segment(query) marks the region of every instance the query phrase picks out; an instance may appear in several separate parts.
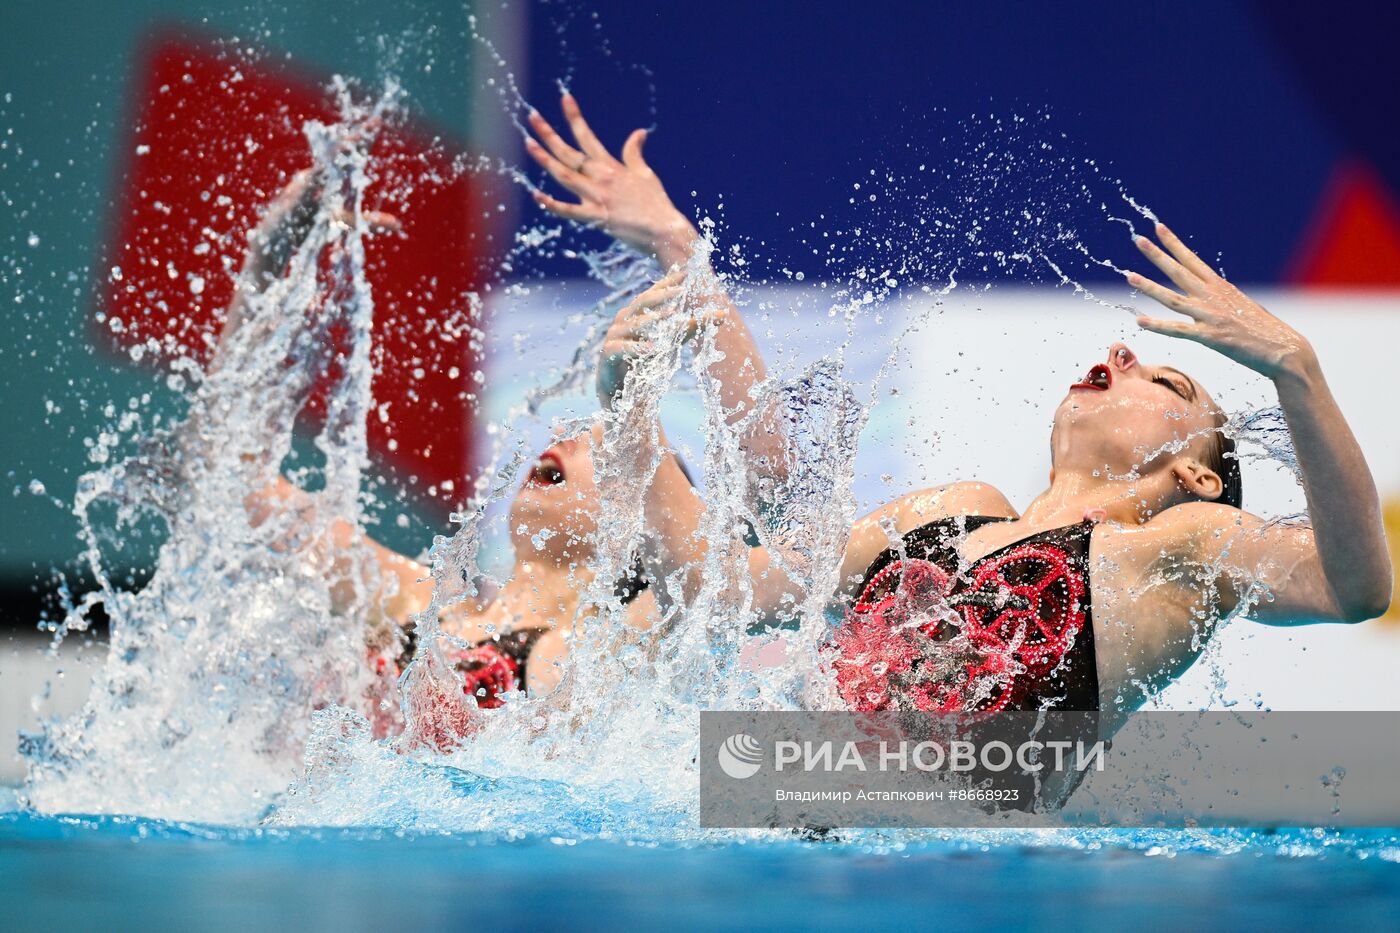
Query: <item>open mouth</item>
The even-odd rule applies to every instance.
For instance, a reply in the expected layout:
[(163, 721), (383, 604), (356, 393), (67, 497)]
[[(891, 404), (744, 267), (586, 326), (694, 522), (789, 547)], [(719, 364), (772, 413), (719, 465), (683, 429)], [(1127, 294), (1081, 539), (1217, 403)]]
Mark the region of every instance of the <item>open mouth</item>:
[(527, 481), (530, 485), (543, 487), (561, 485), (565, 480), (565, 473), (561, 461), (553, 454), (545, 451), (531, 469)]
[(1091, 368), (1082, 381), (1072, 384), (1071, 389), (1089, 389), (1099, 391), (1106, 391), (1112, 385), (1112, 376), (1110, 368), (1105, 364), (1100, 363)]

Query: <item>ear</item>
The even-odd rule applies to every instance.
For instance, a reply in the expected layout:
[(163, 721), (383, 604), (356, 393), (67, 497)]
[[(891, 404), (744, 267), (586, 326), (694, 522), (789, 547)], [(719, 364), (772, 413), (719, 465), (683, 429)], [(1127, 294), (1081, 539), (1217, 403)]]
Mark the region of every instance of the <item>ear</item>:
[(1183, 457), (1174, 461), (1172, 468), (1174, 476), (1187, 492), (1197, 498), (1208, 501), (1214, 501), (1219, 498), (1223, 491), (1223, 482), (1220, 476), (1196, 459)]

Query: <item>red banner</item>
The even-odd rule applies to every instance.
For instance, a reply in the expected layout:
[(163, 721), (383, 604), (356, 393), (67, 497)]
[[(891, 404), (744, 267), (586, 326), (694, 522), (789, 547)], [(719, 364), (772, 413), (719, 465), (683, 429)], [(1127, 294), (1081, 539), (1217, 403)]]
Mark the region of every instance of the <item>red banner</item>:
[[(266, 67), (216, 43), (164, 36), (147, 46), (138, 74), (134, 115), (108, 251), (102, 340), (122, 351), (156, 338), (205, 363), (212, 351), (246, 246), (261, 209), (311, 159), (302, 127), (309, 118), (331, 123), (337, 116), (324, 81)], [(368, 426), (372, 452), (403, 479), (445, 508), (462, 502), (473, 467), (479, 343), (472, 335), (476, 320), (471, 301), (487, 275), (485, 248), (489, 225), (481, 182), (461, 167), (462, 149), (418, 122), (396, 122), (381, 132), (370, 152), (374, 177), (365, 208), (395, 213), (402, 223), (402, 236), (375, 236), (367, 246), (368, 274), (375, 300), (374, 354), (376, 415)]]

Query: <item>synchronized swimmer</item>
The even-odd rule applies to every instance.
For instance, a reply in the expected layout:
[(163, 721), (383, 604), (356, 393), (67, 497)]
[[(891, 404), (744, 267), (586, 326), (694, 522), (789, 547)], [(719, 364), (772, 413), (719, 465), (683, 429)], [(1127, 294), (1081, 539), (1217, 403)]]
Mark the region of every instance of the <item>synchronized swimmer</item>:
[[(559, 437), (533, 464), (511, 502), (509, 520), (515, 563), (503, 586), (488, 596), (455, 604), (440, 615), (441, 629), (461, 646), (449, 652), (466, 694), (480, 708), (498, 708), (513, 691), (545, 695), (559, 684), (575, 627), (595, 617), (597, 608), (580, 605), (594, 580), (595, 541), (602, 504), (595, 476), (594, 451), (602, 441), (603, 427), (600, 421), (589, 431), (573, 437)], [(378, 673), (395, 678), (414, 656), (413, 623), (431, 604), (433, 584), (430, 568), (377, 542), (347, 520), (332, 520), (329, 540), (302, 545), (346, 552), (357, 543), (367, 545), (383, 577), (382, 589), (369, 600), (376, 616), (367, 644)], [(249, 325), (244, 310), (254, 294), (264, 291), (284, 270), (290, 258), (310, 232), (320, 198), (321, 179), (310, 172), (297, 175), (268, 208), (253, 235), (210, 369), (224, 366), (235, 334)], [(768, 377), (750, 334), (740, 321), (723, 334), (727, 357), (711, 367), (711, 375), (725, 387), (724, 398), (737, 420), (742, 400)], [(633, 643), (656, 622), (656, 604), (645, 569), (636, 565), (613, 586), (622, 606), (623, 630), (615, 634), (615, 649)], [(257, 525), (276, 509), (300, 512), (317, 508), (315, 498), (280, 476), (273, 487), (256, 490), (245, 502)], [(429, 738), (439, 744), (469, 727), (470, 711), (447, 697), (438, 697), (430, 718), (440, 719)], [(381, 212), (364, 216), (373, 232), (397, 230), (398, 218)], [(680, 258), (657, 237), (655, 251), (662, 263)], [(761, 453), (775, 438), (754, 432), (752, 448)], [(688, 251), (695, 231), (679, 231), (680, 250)], [(769, 453), (775, 478), (781, 478), (781, 459)], [(381, 735), (398, 724), (378, 717)], [(338, 611), (349, 609), (348, 598), (337, 601)], [(346, 586), (333, 590), (348, 596), (354, 588)], [(259, 458), (261, 451), (247, 451), (244, 457)], [(683, 477), (685, 468), (676, 460), (675, 467)]]

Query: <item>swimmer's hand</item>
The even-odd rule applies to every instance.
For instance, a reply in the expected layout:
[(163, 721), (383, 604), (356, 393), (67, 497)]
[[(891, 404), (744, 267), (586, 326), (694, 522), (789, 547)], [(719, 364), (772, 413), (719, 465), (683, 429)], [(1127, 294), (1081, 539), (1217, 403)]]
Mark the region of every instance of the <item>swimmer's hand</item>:
[(613, 157), (592, 132), (572, 95), (565, 93), (560, 103), (577, 147), (568, 144), (536, 110), (528, 116), (529, 125), (540, 141), (528, 136), (525, 143), (528, 154), (560, 184), (581, 200), (578, 204), (560, 200), (537, 190), (534, 199), (548, 211), (581, 224), (599, 226), (603, 231), (638, 250), (655, 256), (666, 269), (685, 264), (698, 234), (688, 219), (677, 209), (654, 172), (643, 159), (642, 148), (648, 132), (642, 128), (632, 132), (621, 148), (621, 161)]
[(1191, 321), (1153, 319), (1144, 315), (1137, 318), (1139, 326), (1152, 332), (1194, 340), (1273, 380), (1308, 373), (1317, 365), (1311, 346), (1302, 335), (1263, 308), (1213, 270), (1163, 224), (1157, 224), (1156, 234), (1170, 255), (1144, 236), (1134, 238), (1137, 246), (1184, 294), (1177, 292), (1137, 273), (1127, 273), (1127, 283), (1172, 310), (1187, 316)]
[[(603, 340), (597, 376), (597, 390), (600, 403), (609, 409), (623, 392), (627, 375), (632, 369), (637, 359), (654, 351), (656, 330), (659, 323), (684, 311), (685, 298), (685, 271), (677, 270), (663, 278), (624, 307), (613, 320)], [(686, 323), (683, 339), (687, 340), (694, 336), (700, 322), (692, 316)]]
[[(282, 271), (290, 257), (310, 233), (322, 196), (323, 180), (315, 170), (307, 169), (296, 173), (268, 207), (257, 227), (250, 233), (248, 250), (244, 265), (244, 280), (247, 286), (262, 292)], [(371, 234), (400, 233), (403, 227), (396, 215), (378, 211), (361, 211), (360, 216)], [(337, 210), (334, 220), (347, 227), (354, 223), (354, 218), (348, 210)]]

